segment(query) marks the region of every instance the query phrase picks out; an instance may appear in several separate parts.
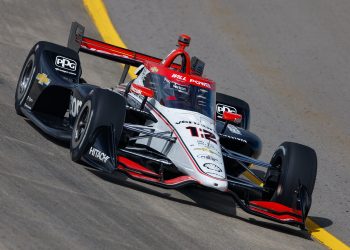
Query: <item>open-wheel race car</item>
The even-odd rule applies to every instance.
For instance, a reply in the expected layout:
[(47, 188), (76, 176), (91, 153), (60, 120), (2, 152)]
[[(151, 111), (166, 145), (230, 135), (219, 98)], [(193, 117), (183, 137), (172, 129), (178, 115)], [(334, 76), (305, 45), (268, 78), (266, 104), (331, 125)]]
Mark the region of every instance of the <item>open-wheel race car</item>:
[[(189, 185), (195, 185), (229, 194), (242, 209), (248, 213), (281, 223), (303, 227), (311, 205), (311, 197), (316, 179), (317, 159), (315, 151), (307, 146), (291, 142), (283, 142), (274, 153), (269, 163), (263, 162), (257, 159), (261, 151), (261, 140), (249, 130), (250, 110), (246, 101), (217, 92), (215, 82), (202, 76), (205, 64), (195, 56), (191, 58), (185, 49), (190, 43), (190, 37), (182, 34), (178, 40), (178, 46), (164, 60), (92, 39), (84, 36), (84, 27), (76, 22), (72, 24), (67, 47), (47, 42), (38, 42), (30, 51), (20, 75), (15, 96), (15, 107), (17, 114), (25, 116), (45, 133), (59, 140), (70, 142), (70, 153), (73, 161), (83, 161), (95, 169), (113, 174), (122, 172), (134, 179), (166, 188), (177, 188)], [(81, 67), (79, 57), (79, 51), (124, 64), (124, 69), (118, 85), (108, 89), (86, 83), (81, 77)], [(252, 165), (266, 168), (265, 177), (259, 177), (251, 169)], [(126, 82), (127, 74), (130, 66), (136, 66), (136, 78)], [(254, 182), (243, 176), (246, 172), (261, 183)]]

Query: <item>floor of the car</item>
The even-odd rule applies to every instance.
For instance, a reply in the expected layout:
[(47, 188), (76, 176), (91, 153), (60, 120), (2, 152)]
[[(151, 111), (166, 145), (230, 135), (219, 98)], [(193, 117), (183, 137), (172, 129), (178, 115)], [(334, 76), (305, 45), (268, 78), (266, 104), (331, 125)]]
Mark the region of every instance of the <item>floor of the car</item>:
[(34, 111), (35, 116), (45, 125), (49, 127), (54, 129), (61, 130), (68, 132), (71, 132), (72, 130), (73, 129), (69, 126), (69, 122), (67, 118), (62, 118), (48, 114), (43, 113)]

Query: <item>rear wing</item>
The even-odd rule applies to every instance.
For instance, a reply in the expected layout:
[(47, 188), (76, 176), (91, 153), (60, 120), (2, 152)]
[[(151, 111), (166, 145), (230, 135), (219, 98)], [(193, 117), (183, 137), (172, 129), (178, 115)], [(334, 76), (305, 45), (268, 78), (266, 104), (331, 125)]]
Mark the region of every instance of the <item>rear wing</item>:
[[(74, 21), (71, 26), (67, 47), (79, 53), (79, 51), (99, 57), (114, 61), (120, 63), (125, 64), (124, 70), (121, 78), (119, 82), (123, 82), (131, 65), (137, 67), (147, 62), (153, 62), (158, 63), (162, 62), (162, 59), (151, 56), (134, 51), (124, 48), (113, 45), (100, 41), (84, 36), (84, 32), (85, 28), (80, 24)], [(174, 63), (170, 66), (180, 70), (182, 66)]]

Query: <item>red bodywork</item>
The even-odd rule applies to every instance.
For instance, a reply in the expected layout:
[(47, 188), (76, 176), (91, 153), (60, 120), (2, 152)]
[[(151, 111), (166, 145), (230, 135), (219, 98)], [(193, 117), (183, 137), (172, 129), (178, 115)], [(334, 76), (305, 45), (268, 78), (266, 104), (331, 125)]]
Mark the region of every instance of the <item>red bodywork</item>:
[(283, 221), (294, 221), (298, 223), (303, 223), (302, 218), (302, 211), (300, 210), (293, 209), (279, 203), (268, 201), (250, 201), (249, 204), (249, 208), (254, 211), (260, 213), (264, 214), (275, 219)]
[[(185, 50), (187, 45), (179, 40), (177, 49), (173, 50), (164, 60), (127, 49), (115, 46), (83, 36), (81, 44), (81, 50), (91, 54), (104, 55), (104, 57), (120, 62), (129, 64), (133, 66), (145, 65), (150, 71), (155, 71), (159, 74), (164, 76), (180, 84), (188, 85), (189, 84), (210, 89), (215, 89), (215, 82), (197, 75), (191, 69), (191, 62), (189, 54)], [(186, 64), (184, 68), (182, 65), (174, 63), (174, 60), (179, 56), (184, 56)], [(181, 35), (180, 38), (185, 37), (186, 40), (190, 40), (189, 36)]]
[(132, 177), (139, 180), (156, 184), (169, 188), (173, 188), (185, 185), (198, 183), (196, 180), (189, 176), (179, 176), (175, 178), (164, 180), (162, 180), (160, 174), (156, 173), (141, 165), (127, 158), (122, 156), (117, 157), (118, 164), (117, 168)]

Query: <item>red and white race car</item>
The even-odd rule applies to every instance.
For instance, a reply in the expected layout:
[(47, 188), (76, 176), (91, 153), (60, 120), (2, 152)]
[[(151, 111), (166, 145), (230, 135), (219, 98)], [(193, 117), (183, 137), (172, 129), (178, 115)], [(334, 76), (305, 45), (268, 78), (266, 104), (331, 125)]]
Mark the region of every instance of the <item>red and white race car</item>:
[[(204, 63), (196, 57), (190, 57), (186, 50), (190, 43), (190, 37), (186, 35), (179, 36), (178, 45), (164, 60), (101, 42), (84, 36), (84, 27), (77, 23), (73, 23), (67, 47), (47, 42), (38, 42), (29, 53), (20, 75), (16, 92), (15, 103), (16, 112), (28, 118), (47, 134), (57, 139), (70, 142), (71, 157), (75, 161), (82, 161), (99, 170), (113, 174), (124, 173), (134, 179), (153, 184), (166, 188), (176, 188), (194, 184), (231, 195), (239, 206), (248, 213), (286, 224), (296, 225), (304, 228), (305, 220), (311, 205), (311, 198), (316, 178), (317, 160), (315, 151), (306, 146), (290, 142), (283, 142), (273, 154), (270, 164), (257, 160), (261, 150), (261, 140), (249, 130), (250, 109), (248, 104), (240, 99), (216, 92), (216, 82), (203, 77)], [(108, 89), (86, 83), (81, 77), (81, 70), (79, 52), (83, 52), (124, 64), (125, 66), (118, 86)], [(267, 168), (264, 178), (256, 176), (251, 169), (253, 165)], [(138, 67), (135, 73), (138, 77), (125, 83), (126, 76), (130, 66)], [(257, 184), (242, 176), (242, 173), (248, 173), (262, 184)]]

